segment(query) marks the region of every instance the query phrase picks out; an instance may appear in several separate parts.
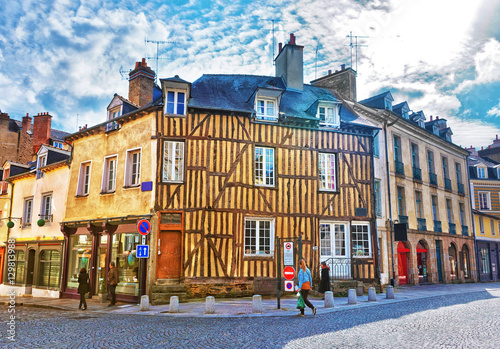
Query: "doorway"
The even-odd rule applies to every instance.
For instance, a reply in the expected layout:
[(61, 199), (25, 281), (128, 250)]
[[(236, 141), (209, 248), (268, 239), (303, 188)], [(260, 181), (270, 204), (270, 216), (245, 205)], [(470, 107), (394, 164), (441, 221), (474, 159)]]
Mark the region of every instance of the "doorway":
[(35, 254), (35, 250), (34, 249), (30, 249), (28, 253), (28, 257), (27, 272), (26, 286), (32, 286), (34, 277)]
[(178, 279), (181, 275), (181, 257), (182, 235), (181, 231), (160, 231), (159, 235), (158, 246), (157, 269), (157, 279)]
[(442, 257), (441, 259), (442, 251), (441, 240), (436, 240), (436, 256), (437, 270), (439, 283), (443, 281), (442, 272)]
[(418, 271), (419, 283), (426, 282), (428, 281), (427, 270), (427, 249), (423, 241), (419, 241), (417, 245), (417, 261)]
[(399, 285), (404, 285), (408, 284), (408, 269), (409, 253), (410, 251), (404, 243), (400, 241), (397, 246), (398, 264)]
[(458, 279), (457, 274), (458, 270), (457, 265), (457, 250), (454, 244), (452, 242), (449, 247), (449, 253), (450, 273), (450, 281), (454, 281)]

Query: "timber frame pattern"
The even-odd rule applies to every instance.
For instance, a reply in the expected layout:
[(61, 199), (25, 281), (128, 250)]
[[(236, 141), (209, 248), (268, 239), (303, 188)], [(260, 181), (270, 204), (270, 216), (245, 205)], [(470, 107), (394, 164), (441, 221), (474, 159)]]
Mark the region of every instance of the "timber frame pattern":
[[(362, 272), (366, 280), (377, 280), (377, 248), (374, 219), (372, 138), (370, 130), (354, 126), (344, 126), (340, 130), (290, 127), (282, 124), (255, 122), (249, 114), (219, 113), (190, 108), (188, 115), (184, 117), (163, 117), (163, 113), (159, 111), (157, 121), (158, 138), (157, 157), (156, 210), (184, 213), (182, 278), (234, 278), (277, 277), (275, 257), (244, 256), (245, 217), (271, 218), (275, 220), (275, 233), (280, 237), (292, 238), (303, 234), (303, 254), (309, 265), (319, 266), (319, 251), (312, 246), (319, 246), (319, 222), (323, 220), (351, 222), (357, 220), (369, 222), (373, 257), (366, 258), (366, 270)], [(184, 142), (184, 183), (162, 183), (163, 159), (163, 145), (166, 140)], [(272, 147), (275, 151), (275, 187), (255, 186), (254, 181), (254, 158), (255, 146)], [(333, 193), (319, 190), (318, 152), (337, 154), (337, 191)], [(355, 217), (355, 210), (359, 206), (367, 209), (367, 217)], [(316, 267), (310, 270), (317, 276)]]

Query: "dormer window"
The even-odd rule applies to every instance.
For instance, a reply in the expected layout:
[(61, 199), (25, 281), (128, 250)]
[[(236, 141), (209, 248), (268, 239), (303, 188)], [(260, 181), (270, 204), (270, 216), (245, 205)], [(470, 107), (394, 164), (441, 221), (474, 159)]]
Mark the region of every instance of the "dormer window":
[(409, 119), (409, 111), (403, 110), (402, 115), (403, 118), (408, 119)]
[(184, 116), (186, 111), (186, 91), (182, 90), (167, 90), (166, 101), (166, 114), (176, 115), (180, 115)]
[(486, 177), (486, 168), (481, 167), (477, 167), (477, 170), (478, 178), (483, 179), (487, 178)]
[(500, 179), (500, 168), (497, 168), (497, 178)]
[(387, 110), (391, 110), (392, 112), (392, 101), (391, 101), (387, 99), (385, 99), (385, 109)]
[(336, 104), (319, 104), (318, 107), (317, 116), (320, 121), (320, 125), (334, 126), (337, 127), (340, 125), (339, 114), (338, 109), (339, 111), (338, 105)]
[(423, 119), (419, 119), (418, 121), (418, 125), (423, 128), (425, 128), (425, 121)]
[(273, 98), (267, 98), (257, 97), (256, 100), (256, 107), (255, 107), (257, 115), (257, 119), (269, 121), (278, 121), (278, 107), (277, 99)]
[(38, 179), (43, 177), (44, 175), (44, 173), (39, 169), (45, 166), (47, 161), (47, 156), (45, 155), (42, 156), (39, 156), (37, 161), (37, 165), (36, 178)]

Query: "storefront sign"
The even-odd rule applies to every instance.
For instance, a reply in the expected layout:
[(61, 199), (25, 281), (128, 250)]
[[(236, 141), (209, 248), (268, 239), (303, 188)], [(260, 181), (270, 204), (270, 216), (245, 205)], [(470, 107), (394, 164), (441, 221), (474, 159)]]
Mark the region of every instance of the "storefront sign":
[(284, 245), (283, 255), (284, 261), (284, 265), (287, 266), (292, 266), (294, 265), (293, 254), (293, 242), (285, 242)]
[(149, 245), (137, 245), (137, 249), (136, 256), (138, 258), (149, 258)]

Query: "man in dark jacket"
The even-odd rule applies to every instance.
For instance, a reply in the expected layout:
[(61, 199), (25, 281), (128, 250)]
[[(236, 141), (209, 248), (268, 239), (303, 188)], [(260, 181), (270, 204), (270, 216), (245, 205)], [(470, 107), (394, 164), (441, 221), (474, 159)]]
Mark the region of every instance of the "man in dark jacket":
[(110, 262), (110, 268), (108, 272), (108, 279), (109, 291), (111, 294), (111, 298), (112, 296), (111, 303), (107, 306), (114, 306), (116, 303), (116, 287), (118, 283), (118, 272), (114, 262)]

